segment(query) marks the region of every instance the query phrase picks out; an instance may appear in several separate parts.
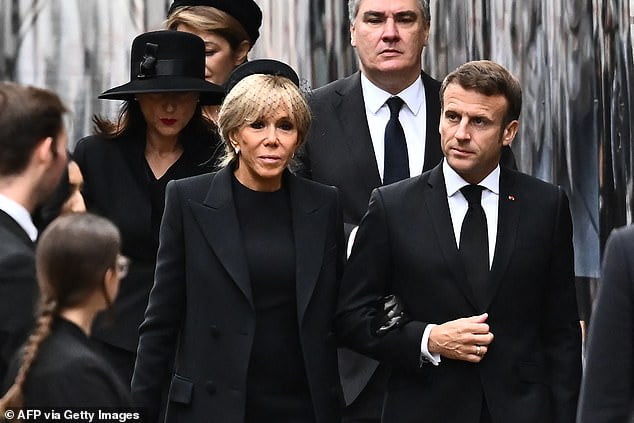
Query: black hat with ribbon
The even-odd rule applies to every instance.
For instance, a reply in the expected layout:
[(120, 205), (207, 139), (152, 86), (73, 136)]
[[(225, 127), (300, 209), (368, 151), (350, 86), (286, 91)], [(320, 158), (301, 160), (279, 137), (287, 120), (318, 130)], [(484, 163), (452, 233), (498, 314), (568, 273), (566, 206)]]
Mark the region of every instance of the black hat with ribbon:
[(150, 93), (179, 92), (200, 92), (199, 102), (206, 105), (211, 104), (220, 104), (224, 96), (224, 91), (222, 87), (205, 80), (205, 48), (203, 40), (198, 36), (185, 32), (165, 30), (145, 33), (138, 36), (134, 39), (131, 50), (131, 67), (130, 82), (103, 92), (99, 97), (100, 99), (133, 100), (135, 94)]
[(251, 0), (175, 0), (170, 7), (168, 13), (168, 18), (178, 7), (191, 6), (204, 6), (213, 7), (222, 11), (234, 17), (244, 28), (251, 40), (253, 45), (259, 37), (259, 29), (262, 23), (262, 14), (261, 10), (255, 1)]
[(231, 74), (228, 80), (225, 84), (225, 90), (227, 93), (239, 82), (246, 77), (255, 74), (262, 74), (286, 77), (294, 83), (299, 89), (299, 78), (296, 72), (288, 65), (279, 61), (271, 59), (259, 59), (257, 60), (249, 61), (237, 67)]

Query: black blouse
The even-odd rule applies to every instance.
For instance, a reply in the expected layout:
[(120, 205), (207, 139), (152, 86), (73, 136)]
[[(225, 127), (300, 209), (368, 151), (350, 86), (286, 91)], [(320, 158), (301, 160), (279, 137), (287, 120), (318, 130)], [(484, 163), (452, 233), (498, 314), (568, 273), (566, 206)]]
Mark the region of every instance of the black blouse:
[(275, 192), (257, 192), (244, 186), (233, 177), (233, 193), (248, 265), (256, 314), (256, 328), (248, 371), (247, 388), (247, 422), (276, 421), (311, 421), (313, 414), (303, 356), (300, 344), (297, 310), (295, 248), (289, 199), (287, 190), (283, 188)]

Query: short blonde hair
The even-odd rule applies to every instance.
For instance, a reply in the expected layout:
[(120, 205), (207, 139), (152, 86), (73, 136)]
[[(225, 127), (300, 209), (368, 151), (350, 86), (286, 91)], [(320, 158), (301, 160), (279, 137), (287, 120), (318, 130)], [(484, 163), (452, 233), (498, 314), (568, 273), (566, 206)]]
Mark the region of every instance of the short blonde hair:
[(172, 30), (176, 30), (178, 26), (182, 24), (187, 25), (196, 30), (215, 34), (221, 36), (226, 39), (233, 50), (237, 49), (243, 41), (247, 41), (251, 48), (254, 44), (245, 29), (239, 21), (224, 11), (208, 6), (184, 6), (176, 9), (168, 18), (165, 24), (168, 29)]
[(311, 115), (309, 107), (304, 96), (297, 86), (286, 77), (263, 74), (255, 74), (246, 77), (234, 86), (223, 101), (218, 117), (218, 125), (221, 136), (225, 144), (225, 154), (221, 163), (224, 167), (237, 157), (230, 139), (243, 127), (257, 120), (269, 117), (282, 107), (286, 110), (291, 121), (297, 129), (298, 133), (297, 148), (302, 145), (306, 137), (311, 121)]

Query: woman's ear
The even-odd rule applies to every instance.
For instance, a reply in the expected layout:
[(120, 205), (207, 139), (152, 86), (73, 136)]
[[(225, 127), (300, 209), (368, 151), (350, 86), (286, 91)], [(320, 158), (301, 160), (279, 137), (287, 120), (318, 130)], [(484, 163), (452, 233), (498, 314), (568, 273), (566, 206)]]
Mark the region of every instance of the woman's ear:
[(243, 40), (234, 51), (234, 66), (238, 66), (244, 63), (247, 59), (247, 55), (251, 48), (251, 44), (247, 41)]

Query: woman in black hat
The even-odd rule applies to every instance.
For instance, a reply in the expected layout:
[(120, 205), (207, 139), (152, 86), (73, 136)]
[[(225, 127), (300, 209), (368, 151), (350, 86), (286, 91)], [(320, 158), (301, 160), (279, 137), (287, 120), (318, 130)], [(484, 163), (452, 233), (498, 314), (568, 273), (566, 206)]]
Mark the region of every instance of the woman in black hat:
[(113, 307), (113, 321), (99, 317), (95, 323), (94, 337), (102, 343), (104, 350), (126, 383), (131, 380), (138, 339), (138, 326), (142, 321), (153, 280), (159, 228), (164, 206), (165, 185), (171, 180), (204, 173), (210, 170), (218, 144), (210, 124), (202, 115), (201, 104), (219, 104), (224, 93), (220, 87), (204, 80), (204, 42), (198, 37), (188, 33), (173, 31), (158, 31), (139, 35), (132, 44), (131, 57), (131, 82), (104, 92), (99, 98), (124, 100), (119, 118), (115, 123), (96, 118), (97, 134), (81, 140), (75, 149), (74, 156), (84, 176), (83, 192), (88, 209), (112, 220), (121, 230), (123, 242), (123, 253), (133, 260), (129, 274), (123, 282), (121, 292)]
[(170, 384), (165, 421), (199, 422), (205, 421), (261, 423), (335, 423), (340, 421), (341, 390), (338, 376), (336, 342), (331, 329), (344, 257), (342, 217), (336, 189), (295, 176), (287, 170), (294, 154), (305, 138), (310, 122), (310, 111), (298, 87), (298, 77), (288, 65), (270, 60), (255, 60), (238, 67), (228, 82), (228, 93), (219, 113), (219, 126), (226, 148), (225, 167), (218, 172), (173, 182), (168, 186), (155, 281), (140, 332), (139, 349), (132, 385), (135, 401), (149, 411), (149, 422), (155, 422), (162, 405), (161, 391)]
[(8, 408), (37, 407), (128, 407), (132, 404), (128, 388), (114, 375), (111, 366), (93, 349), (90, 339), (91, 323), (96, 313), (110, 306), (117, 294), (120, 279), (126, 270), (127, 260), (119, 254), (121, 242), (117, 228), (106, 219), (89, 213), (81, 213), (61, 217), (53, 221), (41, 235), (36, 249), (36, 264), (40, 294), (36, 326), (24, 346), (11, 362), (2, 391), (7, 393), (0, 399), (0, 415), (8, 416), (5, 412)]
[[(169, 10), (166, 25), (168, 29), (188, 32), (199, 36), (205, 41), (205, 78), (210, 82), (221, 85), (225, 83), (233, 70), (247, 60), (247, 55), (259, 37), (259, 29), (262, 22), (262, 12), (254, 0), (175, 0)], [(217, 117), (218, 107), (205, 107), (206, 114), (215, 121)]]

